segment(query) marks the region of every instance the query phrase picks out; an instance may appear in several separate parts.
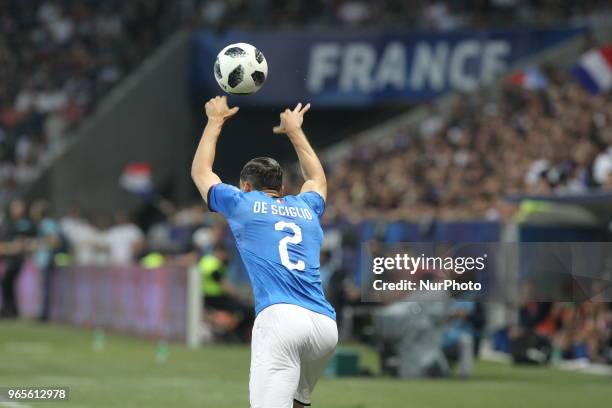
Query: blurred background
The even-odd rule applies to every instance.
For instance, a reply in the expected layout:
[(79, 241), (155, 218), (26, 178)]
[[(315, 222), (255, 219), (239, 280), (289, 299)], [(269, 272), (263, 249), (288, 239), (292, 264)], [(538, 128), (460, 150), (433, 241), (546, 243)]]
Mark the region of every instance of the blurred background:
[[(295, 192), (302, 183), (290, 142), (271, 133), (280, 111), (299, 102), (313, 103), (304, 126), (327, 171), (329, 189), (320, 273), (328, 296), (337, 310), (342, 343), (320, 387), (320, 407), (398, 407), (408, 403), (443, 407), (516, 406), (519, 400), (528, 406), (607, 406), (611, 400), (612, 346), (612, 252), (605, 246), (594, 257), (598, 279), (589, 283), (589, 298), (555, 298), (529, 280), (542, 271), (557, 273), (560, 266), (536, 251), (517, 251), (507, 272), (514, 296), (492, 302), (417, 295), (364, 303), (361, 290), (364, 244), (393, 245), (399, 242), (462, 243), (610, 242), (612, 237), (612, 3), (604, 0), (459, 0), (455, 1), (349, 0), (98, 0), (0, 0), (0, 354), (0, 385), (61, 385), (71, 387), (73, 406), (243, 406), (247, 405), (248, 347), (253, 317), (249, 282), (224, 220), (208, 211), (189, 177), (191, 161), (205, 121), (203, 103), (221, 92), (213, 77), (213, 62), (220, 49), (233, 42), (252, 43), (266, 55), (270, 75), (257, 95), (228, 98), (241, 112), (227, 124), (219, 143), (215, 166), (224, 181), (236, 184), (242, 164), (256, 156), (275, 156), (286, 169), (286, 191)], [(390, 378), (438, 378), (449, 381), (397, 382)]]

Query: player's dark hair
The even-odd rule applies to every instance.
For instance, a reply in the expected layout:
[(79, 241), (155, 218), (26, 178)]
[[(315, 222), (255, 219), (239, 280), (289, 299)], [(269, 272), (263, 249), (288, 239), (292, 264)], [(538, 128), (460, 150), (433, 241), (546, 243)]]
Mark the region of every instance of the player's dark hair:
[(281, 166), (275, 159), (267, 157), (258, 157), (247, 162), (241, 171), (240, 176), (241, 181), (250, 183), (255, 190), (271, 189), (281, 193), (283, 181), (283, 171)]

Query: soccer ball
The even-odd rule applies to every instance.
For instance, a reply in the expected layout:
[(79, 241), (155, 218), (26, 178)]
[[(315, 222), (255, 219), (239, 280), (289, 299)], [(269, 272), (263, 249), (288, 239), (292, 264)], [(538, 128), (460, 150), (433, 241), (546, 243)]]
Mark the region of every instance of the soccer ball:
[(242, 95), (247, 95), (257, 92), (265, 82), (268, 71), (267, 63), (263, 53), (253, 46), (246, 43), (237, 43), (226, 46), (218, 55), (214, 65), (214, 75), (217, 82), (224, 91), (231, 94)]

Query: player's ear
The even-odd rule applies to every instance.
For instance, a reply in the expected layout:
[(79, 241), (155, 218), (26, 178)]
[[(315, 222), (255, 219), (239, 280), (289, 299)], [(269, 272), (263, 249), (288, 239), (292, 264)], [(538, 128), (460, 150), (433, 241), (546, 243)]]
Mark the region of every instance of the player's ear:
[(240, 181), (240, 186), (241, 190), (245, 192), (249, 192), (253, 190), (251, 183), (243, 181)]

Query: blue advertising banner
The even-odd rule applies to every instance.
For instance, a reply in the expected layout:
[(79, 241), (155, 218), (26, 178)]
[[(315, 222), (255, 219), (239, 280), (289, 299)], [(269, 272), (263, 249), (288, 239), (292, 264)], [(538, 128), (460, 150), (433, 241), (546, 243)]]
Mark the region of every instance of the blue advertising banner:
[(563, 28), (559, 29), (508, 31), (484, 31), (441, 33), (314, 33), (280, 32), (242, 32), (234, 31), (218, 34), (202, 31), (194, 33), (192, 39), (191, 86), (199, 100), (221, 92), (213, 76), (214, 61), (218, 52), (226, 45), (237, 42), (251, 43), (263, 52), (268, 62), (269, 72), (265, 85), (258, 93), (240, 100), (241, 105), (268, 106), (291, 104), (298, 100), (310, 101), (320, 106), (340, 107), (365, 106), (377, 103), (426, 101), (451, 90), (469, 91), (504, 74), (513, 63), (585, 32), (585, 28)]

